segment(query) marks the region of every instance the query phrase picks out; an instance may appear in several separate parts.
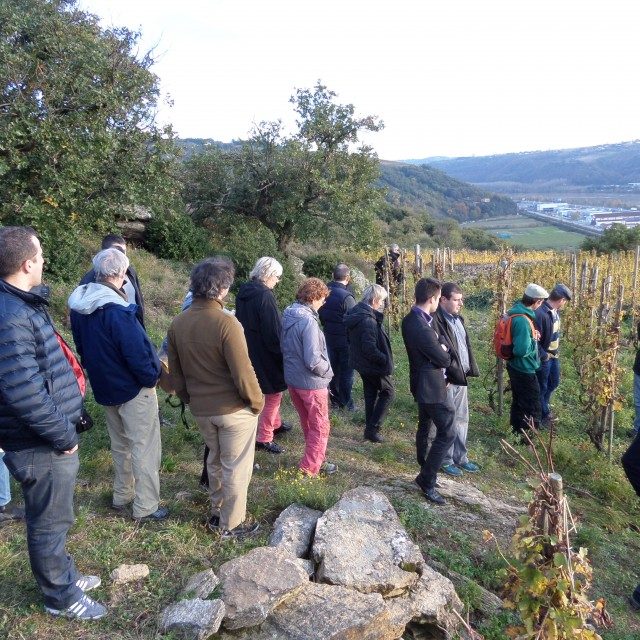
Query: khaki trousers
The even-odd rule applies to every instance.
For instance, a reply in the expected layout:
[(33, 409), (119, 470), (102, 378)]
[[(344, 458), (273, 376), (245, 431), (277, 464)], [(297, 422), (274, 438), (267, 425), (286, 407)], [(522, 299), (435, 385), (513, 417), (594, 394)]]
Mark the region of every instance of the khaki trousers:
[(201, 434), (210, 451), (207, 461), (209, 480), (209, 490), (213, 515), (219, 515), (221, 529), (233, 529), (245, 520), (248, 487), (252, 476), (255, 448), (255, 440), (258, 418), (250, 409), (245, 408), (233, 413), (219, 416), (194, 416)]
[(154, 388), (142, 388), (137, 396), (124, 404), (112, 406), (105, 406), (107, 428), (111, 442), (111, 450), (114, 466), (113, 505), (123, 505), (133, 501), (132, 513), (136, 519), (152, 514), (158, 509), (160, 496), (159, 473), (161, 458), (161, 443), (157, 396)]

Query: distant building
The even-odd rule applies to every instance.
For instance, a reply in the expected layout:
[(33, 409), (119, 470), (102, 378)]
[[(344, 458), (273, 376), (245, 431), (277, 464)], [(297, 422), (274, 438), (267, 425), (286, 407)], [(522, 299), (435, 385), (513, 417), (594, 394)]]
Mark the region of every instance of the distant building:
[(640, 225), (640, 211), (634, 209), (630, 210), (624, 210), (608, 211), (592, 212), (591, 217), (591, 225), (596, 227), (605, 229), (617, 223), (625, 225), (627, 227), (634, 227)]

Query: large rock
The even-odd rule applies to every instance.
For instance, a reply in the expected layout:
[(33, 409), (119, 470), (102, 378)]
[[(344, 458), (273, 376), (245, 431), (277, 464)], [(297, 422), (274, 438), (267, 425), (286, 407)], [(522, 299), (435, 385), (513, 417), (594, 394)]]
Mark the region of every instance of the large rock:
[(169, 606), (163, 612), (160, 625), (161, 632), (173, 631), (182, 637), (191, 640), (204, 640), (218, 631), (225, 613), (225, 604), (220, 600), (208, 600), (194, 599), (179, 602)]
[(202, 572), (196, 574), (191, 577), (183, 589), (181, 595), (194, 598), (206, 599), (214, 590), (220, 582), (219, 578), (215, 574), (211, 568)]
[(425, 564), (419, 549), (410, 539), (391, 504), (385, 495), (369, 487), (360, 487), (345, 493), (337, 504), (329, 510), (318, 520), (312, 552), (314, 558), (319, 565), (315, 575), (318, 581), (349, 587), (364, 593), (378, 592), (386, 597), (401, 595), (417, 582)]
[(221, 640), (395, 640), (401, 637), (406, 627), (392, 618), (391, 612), (387, 609), (386, 602), (379, 593), (364, 594), (342, 587), (316, 583), (308, 583), (301, 591), (276, 609), (259, 628), (244, 629), (240, 634), (221, 634)]
[(223, 585), (223, 593), (222, 598), (226, 607), (224, 626), (230, 630), (261, 624), (273, 609), (302, 589), (309, 581), (309, 575), (297, 557), (287, 551), (272, 547), (261, 547), (252, 550), (244, 556), (232, 560), (222, 565), (218, 572)]
[(307, 557), (318, 519), (323, 513), (300, 504), (292, 504), (280, 513), (273, 526), (273, 531), (269, 540), (269, 546), (277, 547), (287, 551), (300, 558)]
[(410, 624), (413, 629), (421, 631), (420, 637), (444, 640), (453, 637), (459, 625), (459, 618), (455, 615), (454, 611), (462, 612), (463, 606), (450, 580), (425, 564), (423, 568), (423, 573), (416, 585), (403, 597), (386, 600), (387, 606), (391, 615), (391, 619), (397, 624), (406, 626)]

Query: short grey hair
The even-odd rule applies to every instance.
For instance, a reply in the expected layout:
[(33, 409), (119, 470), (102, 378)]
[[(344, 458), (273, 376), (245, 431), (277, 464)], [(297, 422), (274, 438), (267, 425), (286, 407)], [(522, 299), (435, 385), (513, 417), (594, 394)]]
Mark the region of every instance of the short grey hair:
[(272, 277), (281, 277), (283, 272), (283, 267), (274, 257), (262, 257), (258, 259), (249, 275), (251, 279), (255, 279), (264, 282)]
[(332, 275), (335, 281), (341, 281), (345, 280), (350, 277), (351, 272), (350, 268), (345, 263), (339, 263), (334, 267)]
[(218, 256), (206, 259), (195, 265), (191, 273), (191, 290), (194, 298), (217, 299), (222, 290), (228, 289), (232, 286), (235, 273), (235, 269), (233, 263), (230, 259)]
[(365, 288), (362, 298), (362, 302), (372, 306), (375, 299), (383, 301), (387, 298), (387, 292), (385, 288), (380, 285), (376, 284), (371, 284)]
[(96, 281), (100, 281), (113, 278), (117, 278), (123, 276), (127, 270), (130, 263), (128, 257), (121, 251), (115, 248), (108, 248), (95, 255), (92, 261), (95, 274)]

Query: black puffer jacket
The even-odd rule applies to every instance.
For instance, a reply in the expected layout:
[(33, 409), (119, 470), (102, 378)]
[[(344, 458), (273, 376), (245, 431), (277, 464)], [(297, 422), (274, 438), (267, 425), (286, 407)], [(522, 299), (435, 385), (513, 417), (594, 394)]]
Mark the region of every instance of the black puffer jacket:
[(69, 450), (77, 444), (78, 440), (74, 425), (81, 415), (82, 399), (75, 376), (58, 343), (51, 320), (46, 310), (47, 300), (36, 293), (23, 291), (12, 286), (0, 278), (0, 447), (8, 451), (15, 451), (45, 445), (59, 451)]
[(284, 377), (283, 357), (281, 349), (282, 319), (272, 290), (259, 280), (251, 280), (241, 286), (236, 297), (236, 317), (242, 325), (245, 333), (250, 359), (255, 371), (261, 389), (264, 394), (272, 394), (284, 391), (287, 387)]
[(363, 375), (375, 375), (384, 376), (392, 374), (394, 369), (391, 347), (389, 339), (383, 327), (383, 314), (375, 310), (364, 302), (360, 302), (345, 316), (344, 321), (348, 331), (349, 349), (349, 365)]

